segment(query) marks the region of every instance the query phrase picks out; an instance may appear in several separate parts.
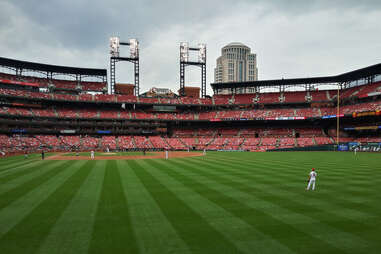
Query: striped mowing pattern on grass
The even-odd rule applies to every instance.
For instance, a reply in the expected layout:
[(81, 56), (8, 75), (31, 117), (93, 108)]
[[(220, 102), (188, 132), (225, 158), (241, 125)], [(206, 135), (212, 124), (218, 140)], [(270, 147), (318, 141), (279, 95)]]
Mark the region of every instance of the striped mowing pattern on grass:
[[(6, 253), (378, 253), (381, 248), (381, 205), (379, 201), (381, 188), (381, 154), (323, 152), (239, 153), (208, 152), (207, 156), (187, 158), (116, 161), (41, 161), (39, 155), (31, 155), (26, 159), (20, 156), (0, 160), (0, 253)], [(316, 167), (318, 175), (316, 191), (305, 191), (307, 177), (311, 167)]]

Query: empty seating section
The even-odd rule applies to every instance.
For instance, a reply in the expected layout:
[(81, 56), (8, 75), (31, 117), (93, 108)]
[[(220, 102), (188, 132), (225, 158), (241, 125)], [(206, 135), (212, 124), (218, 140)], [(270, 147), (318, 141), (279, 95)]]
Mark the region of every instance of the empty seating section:
[(175, 131), (174, 129), (173, 135), (177, 137), (181, 137), (185, 136), (185, 137), (189, 136), (193, 136), (194, 134), (194, 130), (192, 129), (176, 129)]
[(357, 93), (365, 86), (355, 86), (357, 87), (353, 87), (345, 89), (341, 91), (340, 92), (340, 98), (346, 98), (351, 97), (357, 95)]
[[(355, 139), (351, 137), (340, 137), (340, 142), (351, 142), (355, 141)], [(333, 138), (336, 139), (336, 138), (337, 137)], [(370, 140), (369, 142), (371, 142)]]
[(177, 113), (176, 115), (176, 119), (181, 120), (195, 120), (195, 113)]
[[(34, 152), (42, 150), (49, 151), (55, 151), (100, 150), (104, 151), (108, 149), (113, 150), (140, 149), (163, 149), (186, 150), (195, 148), (201, 150), (205, 149), (212, 150), (238, 150), (265, 151), (270, 149), (299, 147), (330, 144), (334, 143), (336, 139), (324, 135), (320, 129), (314, 128), (300, 128), (296, 129), (274, 129), (267, 131), (264, 129), (250, 130), (240, 130), (240, 133), (244, 133), (248, 136), (217, 136), (211, 137), (207, 136), (189, 137), (169, 137), (151, 136), (147, 137), (143, 136), (104, 136), (100, 137), (84, 136), (66, 136), (44, 135), (28, 136), (16, 135), (10, 136), (4, 135), (0, 135), (0, 151), (15, 152)], [(376, 137), (356, 138), (350, 137), (342, 137), (340, 142), (381, 142), (381, 137)], [(291, 133), (300, 133), (300, 137), (289, 136)], [(259, 134), (259, 137), (254, 137), (253, 132)]]
[(94, 98), (96, 101), (111, 102), (116, 102), (116, 98), (115, 96), (110, 94), (111, 95), (107, 94), (98, 94), (94, 96)]
[(70, 101), (76, 101), (78, 97), (76, 95), (64, 94), (54, 94), (54, 98), (55, 100)]
[[(187, 123), (182, 123), (183, 129), (174, 129), (172, 137), (148, 136), (87, 136), (71, 135), (67, 136), (45, 135), (0, 135), (0, 150), (16, 151), (45, 149), (52, 150), (103, 150), (107, 147), (111, 150), (140, 149), (186, 149), (191, 148), (215, 150), (220, 149), (262, 151), (275, 148), (301, 147), (334, 143), (335, 132), (326, 134), (319, 128), (314, 127), (288, 128), (274, 128), (234, 127), (238, 121), (231, 125), (222, 120), (234, 119), (241, 119), (288, 120), (293, 117), (300, 117), (311, 118), (337, 114), (335, 107), (328, 107), (336, 98), (337, 90), (331, 90), (294, 92), (223, 95), (215, 95), (211, 98), (195, 98), (189, 97), (167, 98), (146, 98), (129, 95), (117, 95), (101, 94), (106, 86), (106, 82), (81, 82), (82, 91), (78, 91), (77, 82), (54, 79), (53, 83), (57, 89), (56, 93), (38, 92), (37, 88), (27, 90), (11, 89), (3, 81), (5, 88), (0, 88), (1, 103), (0, 112), (2, 118), (17, 119), (48, 118), (69, 118), (62, 121), (65, 128), (75, 122), (91, 123), (96, 121), (70, 121), (71, 118), (92, 119), (127, 119), (150, 120), (159, 126), (167, 124), (166, 121), (190, 120), (201, 120), (199, 128), (191, 129)], [(376, 97), (377, 101), (369, 101), (373, 98), (363, 100), (358, 98), (366, 97), (373, 92), (381, 90), (381, 82), (348, 88), (340, 91), (340, 98), (353, 98), (353, 100), (344, 100), (339, 113), (348, 115), (357, 112), (381, 110), (381, 101)], [(51, 82), (43, 78), (23, 77), (21, 81), (38, 84), (40, 88), (47, 88)], [(309, 107), (304, 104), (300, 104), (293, 108), (277, 105), (264, 106), (259, 104), (303, 103), (310, 102), (329, 102), (324, 104), (314, 103), (324, 107)], [(176, 105), (176, 112), (155, 112), (153, 106), (148, 104), (155, 104)], [(347, 142), (355, 141), (366, 142), (381, 142), (381, 138), (362, 138), (342, 137), (340, 141)], [(220, 121), (216, 128), (205, 128), (206, 121)], [(0, 74), (0, 78), (11, 80), (20, 80), (13, 75)], [(133, 123), (131, 129), (135, 129), (140, 121), (127, 121), (127, 123)], [(131, 104), (147, 104), (135, 108)], [(240, 105), (227, 109), (224, 105)], [(50, 123), (52, 119), (39, 119)], [(344, 105), (355, 100), (356, 104)], [(109, 121), (120, 124), (124, 121)], [(95, 102), (104, 102), (108, 104), (95, 104)], [(27, 104), (20, 104), (28, 98)], [(97, 90), (98, 94), (88, 92)], [(61, 102), (50, 102), (55, 99)], [(102, 123), (108, 121), (103, 120), (97, 122)], [(202, 105), (196, 107), (189, 105)], [(281, 117), (291, 117), (285, 119)]]
[(235, 98), (235, 104), (253, 104), (254, 102), (254, 98), (258, 95), (254, 94), (236, 94), (234, 98)]
[[(190, 97), (168, 98), (144, 98), (131, 95), (85, 94), (90, 91), (94, 92), (103, 93), (107, 86), (106, 82), (82, 81), (80, 85), (80, 95), (65, 94), (65, 90), (71, 90), (70, 93), (76, 93), (78, 88), (77, 81), (71, 80), (66, 80), (54, 79), (50, 82), (45, 78), (32, 77), (24, 76), (20, 78), (14, 75), (4, 73), (0, 73), (0, 77), (4, 80), (20, 81), (35, 84), (42, 88), (47, 88), (51, 83), (57, 88), (60, 93), (53, 93), (53, 94), (38, 92), (33, 92), (25, 90), (7, 89), (0, 88), (0, 94), (14, 96), (72, 101), (92, 101), (115, 102), (160, 104), (169, 104), (176, 105), (181, 104), (200, 105), (198, 104), (207, 105), (248, 104), (254, 104), (254, 98), (258, 98), (257, 103), (302, 103), (307, 101), (307, 93), (311, 96), (311, 101), (326, 101), (335, 99), (337, 91), (333, 90), (312, 91), (308, 92), (303, 91), (276, 93), (237, 94), (233, 95), (214, 95), (212, 99), (208, 98), (194, 98)], [(363, 97), (370, 93), (381, 89), (381, 82), (366, 84), (341, 90), (340, 98), (359, 97)]]
[[(334, 115), (338, 114), (337, 113), (337, 109), (335, 108), (320, 108), (321, 116)], [(342, 112), (342, 109), (341, 110)]]
[(280, 102), (279, 97), (280, 99), (280, 93), (262, 93), (261, 95), (260, 93), (259, 99), (259, 103), (278, 103)]
[(191, 148), (196, 146), (197, 145), (196, 138), (179, 138), (180, 142), (182, 142), (185, 146), (190, 147), (191, 147)]
[(140, 112), (134, 112), (132, 113), (133, 117), (133, 118), (138, 119), (153, 119), (154, 117), (155, 116), (151, 113), (142, 112), (138, 111)]
[(10, 115), (19, 115), (19, 112), (15, 109), (17, 108), (11, 107), (4, 107), (3, 112), (4, 112)]
[(133, 136), (119, 136), (117, 139), (118, 144), (119, 148), (120, 149), (124, 150), (129, 149), (133, 149), (135, 148), (134, 139), (133, 141)]
[(267, 138), (262, 138), (262, 140), (260, 141), (262, 141), (261, 145), (264, 146), (274, 146), (276, 145), (277, 139), (275, 138), (271, 138), (265, 137)]
[(147, 137), (143, 136), (134, 136), (134, 137), (136, 148), (145, 149), (149, 149), (153, 148), (153, 147), (150, 141)]
[(40, 146), (40, 141), (34, 137), (19, 136), (15, 135), (11, 140), (10, 138), (10, 144), (12, 147), (16, 147), (16, 149), (21, 150), (25, 147), (28, 148), (35, 149)]
[(213, 98), (215, 106), (216, 105), (222, 105), (233, 104), (232, 101), (233, 103), (232, 95), (215, 95)]
[(100, 118), (104, 118), (115, 119), (119, 118), (119, 111), (115, 110), (102, 110), (98, 113), (100, 113)]
[(264, 136), (264, 137), (268, 136), (279, 137), (283, 137), (292, 136), (293, 134), (293, 130), (289, 128), (270, 128), (266, 129), (260, 129), (258, 130), (259, 134), (259, 136)]
[(139, 98), (139, 102), (141, 103), (154, 104), (159, 104), (159, 99), (157, 98), (146, 98), (142, 97), (144, 98)]
[(309, 137), (318, 136), (322, 136), (323, 134), (322, 130), (318, 128), (295, 128), (294, 130), (296, 134), (298, 134), (303, 137)]
[(213, 140), (213, 138), (207, 137), (202, 137), (198, 138), (198, 140), (199, 141), (197, 145), (196, 144), (197, 149), (205, 149), (208, 144)]
[(224, 148), (228, 150), (240, 150), (240, 146), (244, 141), (245, 140), (244, 138), (236, 137), (228, 137), (225, 142), (225, 146)]
[(241, 147), (243, 150), (247, 150), (254, 151), (258, 150), (258, 146), (261, 141), (261, 139), (259, 138), (245, 138), (244, 142), (242, 143)]
[(74, 81), (59, 80), (55, 80), (51, 83), (54, 84), (56, 88), (63, 89), (75, 90), (75, 89), (77, 85), (78, 84)]
[(157, 113), (156, 116), (157, 119), (168, 120), (176, 120), (177, 118), (177, 114), (167, 113)]
[(61, 141), (57, 136), (45, 135), (38, 135), (37, 134), (36, 139), (40, 141), (41, 145), (49, 147), (57, 148), (58, 147), (61, 145)]
[(24, 108), (16, 108), (17, 112), (18, 110), (19, 115), (28, 116), (33, 116), (33, 115), (30, 109)]
[(227, 119), (239, 119), (241, 115), (242, 111), (219, 111), (216, 117), (216, 118)]
[(122, 109), (119, 113), (120, 119), (131, 119), (132, 117), (131, 112), (123, 110)]
[(107, 83), (103, 82), (81, 82), (82, 90), (87, 91), (97, 91), (102, 92), (104, 88), (108, 87), (107, 86)]
[(94, 109), (79, 109), (79, 117), (82, 118), (97, 118), (99, 117), (98, 110)]
[(111, 150), (115, 150), (117, 148), (116, 144), (116, 140), (115, 136), (103, 136), (101, 139), (102, 148), (109, 148)]
[(271, 118), (282, 117), (293, 117), (295, 116), (294, 109), (277, 109), (275, 110), (268, 110), (267, 115), (267, 117)]
[(329, 99), (327, 95), (327, 91), (323, 90), (321, 91), (312, 91), (310, 92), (311, 100), (312, 101), (328, 101)]
[(188, 146), (187, 146), (183, 143), (177, 138), (167, 138), (165, 139), (168, 144), (169, 144), (170, 148), (177, 150), (184, 150), (188, 148)]
[(255, 109), (255, 110), (242, 111), (241, 118), (251, 119), (258, 118), (263, 118), (267, 117), (268, 111), (266, 110)]
[(94, 101), (93, 96), (94, 95), (88, 94), (81, 94), (78, 96), (78, 100), (81, 101)]
[(204, 120), (215, 119), (217, 112), (215, 111), (211, 111), (213, 112), (203, 112), (199, 113), (199, 120)]
[(45, 117), (57, 117), (57, 115), (54, 110), (55, 109), (50, 108), (44, 109), (36, 109), (35, 108), (31, 109), (31, 110), (34, 116)]
[(297, 138), (297, 142), (298, 146), (303, 147), (307, 146), (311, 146), (315, 145), (315, 144), (312, 138), (308, 137), (299, 137), (301, 138)]
[(159, 103), (162, 104), (172, 104), (177, 105), (175, 104), (180, 104), (179, 100), (176, 98), (159, 98)]
[(136, 103), (137, 101), (137, 97), (133, 95), (115, 95), (116, 97), (117, 102), (119, 102)]
[(230, 129), (218, 129), (217, 131), (217, 135), (228, 136), (238, 136), (239, 130), (240, 129), (232, 129), (228, 128)]
[(314, 138), (317, 145), (329, 144), (333, 143), (331, 139), (328, 137), (316, 137)]
[(321, 116), (321, 112), (320, 112), (319, 108), (303, 108), (299, 109), (295, 109), (295, 116), (300, 117), (307, 117), (305, 118), (314, 117), (319, 117)]
[(368, 96), (368, 93), (377, 92), (381, 92), (381, 82), (377, 82), (369, 85), (366, 85), (361, 89), (357, 95), (359, 98)]
[(342, 113), (347, 114), (354, 112), (373, 111), (381, 109), (381, 102), (368, 102), (366, 103), (360, 103), (353, 105), (347, 105), (342, 107)]
[(151, 142), (154, 148), (165, 149), (171, 149), (171, 148), (162, 137), (158, 136), (150, 136), (149, 138), (150, 144)]
[(10, 144), (10, 138), (6, 135), (4, 135), (0, 134), (0, 151), (4, 151), (3, 152), (10, 149), (11, 145)]
[(78, 118), (77, 110), (73, 109), (56, 109), (56, 111), (59, 117), (68, 118)]
[(279, 143), (278, 148), (285, 148), (294, 147), (295, 143), (295, 139), (293, 138), (288, 138), (282, 137), (284, 138), (279, 138)]
[(204, 105), (209, 105), (213, 104), (213, 102), (211, 98), (202, 98), (197, 100), (199, 101), (199, 102)]
[(305, 92), (285, 92), (284, 94), (283, 92), (284, 101), (282, 102), (289, 103), (301, 103), (306, 102), (306, 97), (307, 93)]
[(336, 98), (337, 96), (337, 90), (329, 90), (327, 91), (328, 93), (329, 100), (332, 100)]
[(81, 143), (80, 136), (61, 136), (60, 139), (61, 139), (61, 143), (66, 146), (71, 147), (80, 147)]
[[(198, 98), (188, 97), (180, 97), (179, 100), (181, 104), (200, 104), (199, 100)], [(210, 104), (212, 104), (211, 102)]]
[(88, 149), (95, 149), (99, 147), (99, 139), (94, 137), (83, 137), (81, 138), (82, 146), (83, 148)]
[(197, 135), (200, 136), (211, 136), (209, 137), (215, 136), (216, 131), (213, 129), (198, 129), (197, 131)]
[(356, 138), (355, 141), (360, 142), (381, 142), (381, 137), (366, 137), (362, 138)]
[(227, 138), (223, 137), (219, 137), (214, 139), (209, 143), (207, 148), (213, 150), (217, 150), (224, 149), (224, 145), (227, 140)]

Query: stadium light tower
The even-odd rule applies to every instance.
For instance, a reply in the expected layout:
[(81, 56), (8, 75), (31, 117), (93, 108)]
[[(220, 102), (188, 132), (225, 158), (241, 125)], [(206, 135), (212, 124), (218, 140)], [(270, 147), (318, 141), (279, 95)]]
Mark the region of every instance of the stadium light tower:
[[(181, 42), (180, 45), (180, 96), (185, 96), (184, 85), (185, 87), (185, 67), (190, 65), (197, 66), (201, 67), (201, 94), (204, 99), (206, 95), (206, 44), (201, 43), (197, 45), (199, 46), (197, 47), (189, 47), (189, 46), (188, 42)], [(189, 51), (197, 51), (198, 53), (198, 61), (189, 61)]]
[[(120, 61), (125, 61), (130, 62), (134, 64), (134, 79), (135, 77), (134, 83), (135, 87), (134, 88), (134, 92), (135, 96), (139, 96), (139, 43), (137, 39), (130, 39), (129, 42), (121, 42), (119, 37), (110, 37), (110, 77), (109, 94), (113, 94), (115, 91), (115, 79), (116, 81), (115, 67), (116, 63)], [(130, 50), (130, 57), (120, 57), (120, 48), (121, 44), (123, 46), (129, 46)]]

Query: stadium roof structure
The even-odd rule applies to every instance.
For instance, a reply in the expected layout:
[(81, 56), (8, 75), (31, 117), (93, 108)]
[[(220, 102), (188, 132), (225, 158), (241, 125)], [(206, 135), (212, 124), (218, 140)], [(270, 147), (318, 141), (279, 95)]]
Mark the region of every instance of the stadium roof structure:
[(256, 87), (284, 86), (301, 85), (325, 84), (330, 83), (344, 83), (353, 81), (361, 79), (366, 79), (381, 74), (381, 63), (373, 65), (360, 69), (334, 76), (317, 77), (307, 78), (278, 79), (270, 80), (249, 81), (239, 82), (213, 83), (211, 83), (211, 86), (214, 91), (220, 89)]
[(86, 76), (100, 76), (107, 77), (107, 70), (105, 69), (82, 68), (63, 66), (52, 65), (46, 64), (36, 63), (25, 61), (16, 60), (2, 57), (0, 57), (0, 66), (7, 67), (12, 69), (21, 70), (29, 70), (42, 72), (62, 74), (66, 74)]

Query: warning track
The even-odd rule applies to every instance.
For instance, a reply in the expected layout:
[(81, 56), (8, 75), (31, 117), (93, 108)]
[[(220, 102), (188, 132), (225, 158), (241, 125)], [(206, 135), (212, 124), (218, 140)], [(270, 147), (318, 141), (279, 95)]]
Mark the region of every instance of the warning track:
[[(150, 155), (134, 155), (128, 156), (130, 155), (118, 156), (119, 155), (112, 156), (97, 156), (93, 159), (90, 158), (90, 156), (66, 156), (62, 153), (47, 157), (46, 160), (126, 160), (147, 159), (154, 159), (165, 158), (165, 152), (150, 152)], [(175, 158), (190, 157), (203, 156), (203, 153), (193, 152), (175, 151), (173, 152), (169, 152), (169, 158)], [(153, 155), (151, 154), (154, 153)]]

